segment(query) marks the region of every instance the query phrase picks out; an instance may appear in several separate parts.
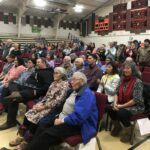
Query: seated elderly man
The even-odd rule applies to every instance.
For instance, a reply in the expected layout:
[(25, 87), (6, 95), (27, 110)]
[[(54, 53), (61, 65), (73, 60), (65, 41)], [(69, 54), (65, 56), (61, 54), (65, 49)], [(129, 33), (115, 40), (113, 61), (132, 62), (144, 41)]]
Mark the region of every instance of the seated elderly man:
[(70, 78), (73, 74), (73, 66), (71, 62), (71, 57), (69, 56), (65, 56), (63, 60), (63, 62), (62, 67), (66, 70), (67, 74), (67, 78)]
[(24, 148), (21, 148), (21, 150), (49, 150), (49, 147), (61, 143), (62, 139), (66, 138), (67, 137), (79, 134), (81, 134), (83, 141), (85, 145), (91, 138), (95, 136), (96, 132), (98, 117), (98, 112), (96, 104), (96, 99), (94, 94), (89, 88), (86, 84), (87, 83), (87, 79), (85, 75), (84, 74), (80, 72), (76, 72), (75, 74), (74, 72), (72, 79), (71, 78), (71, 83), (73, 90), (73, 91), (67, 99), (63, 107), (63, 111), (59, 114), (59, 118), (55, 119), (54, 123), (49, 123), (52, 124), (44, 128), (39, 128), (36, 133), (35, 138), (34, 136), (33, 141)]
[(74, 64), (75, 65), (73, 69), (73, 72), (80, 71), (78, 72), (83, 72), (84, 70), (84, 62), (83, 58), (76, 58)]

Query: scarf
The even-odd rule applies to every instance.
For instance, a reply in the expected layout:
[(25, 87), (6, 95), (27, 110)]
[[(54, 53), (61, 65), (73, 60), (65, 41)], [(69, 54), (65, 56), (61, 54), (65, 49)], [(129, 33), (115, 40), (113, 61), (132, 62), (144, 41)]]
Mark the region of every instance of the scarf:
[[(132, 95), (132, 90), (136, 80), (134, 79), (136, 78), (130, 77), (124, 77), (119, 88), (119, 98), (118, 103), (121, 104), (127, 103), (127, 102), (131, 100), (132, 96), (131, 93)], [(126, 87), (124, 90), (125, 82), (128, 82)]]

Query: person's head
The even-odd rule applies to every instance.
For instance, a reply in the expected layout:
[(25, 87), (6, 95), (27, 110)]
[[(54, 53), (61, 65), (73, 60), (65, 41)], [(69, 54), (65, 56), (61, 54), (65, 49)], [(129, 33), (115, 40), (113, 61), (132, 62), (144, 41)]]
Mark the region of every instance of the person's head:
[(119, 73), (118, 72), (117, 66), (116, 66), (115, 62), (109, 62), (107, 65), (107, 69), (106, 70), (107, 74), (112, 75)]
[(11, 45), (13, 43), (12, 39), (7, 39), (6, 43), (7, 45)]
[(19, 50), (19, 44), (18, 43), (14, 43), (13, 45), (15, 49), (15, 50)]
[(53, 77), (54, 75), (54, 81), (66, 80), (66, 70), (64, 68), (60, 67), (56, 67), (54, 70)]
[(120, 44), (119, 48), (122, 50), (125, 50), (126, 48), (127, 47), (123, 44)]
[(125, 63), (123, 65), (123, 75), (126, 77), (135, 77), (139, 78), (140, 76), (140, 75), (135, 63), (132, 61), (125, 61)]
[(87, 60), (88, 60), (89, 65), (95, 65), (97, 60), (97, 56), (93, 54), (91, 54), (89, 55)]
[(131, 45), (131, 49), (135, 49), (136, 47), (135, 43), (132, 42)]
[(125, 61), (132, 62), (133, 62), (133, 59), (131, 57), (127, 57)]
[(8, 63), (10, 63), (14, 62), (15, 58), (16, 57), (12, 54), (8, 55), (6, 58)]
[(41, 49), (42, 49), (46, 46), (43, 44), (40, 45)]
[(33, 69), (31, 68), (35, 67), (36, 63), (36, 60), (31, 58), (29, 60), (28, 58), (27, 67), (29, 69)]
[(19, 66), (24, 65), (24, 61), (23, 58), (19, 57), (15, 57), (15, 59), (14, 63), (16, 67)]
[(92, 43), (91, 46), (93, 48), (95, 48), (95, 43)]
[(144, 42), (144, 47), (146, 47), (146, 48), (150, 46), (150, 40), (149, 39), (145, 39)]
[(75, 59), (78, 57), (75, 53), (71, 53), (70, 55), (71, 59), (71, 63), (74, 63)]
[(112, 62), (112, 58), (108, 57), (107, 57), (105, 61), (106, 66), (109, 62)]
[(83, 66), (84, 62), (85, 61), (81, 58), (76, 58), (74, 63), (76, 67), (77, 68), (81, 68)]
[(77, 90), (82, 86), (87, 83), (87, 78), (84, 73), (79, 72), (75, 72), (72, 77), (71, 80), (71, 82), (70, 82), (73, 89), (73, 90)]
[(78, 57), (83, 59), (84, 62), (86, 60), (86, 56), (85, 55), (81, 55)]
[(69, 56), (65, 56), (63, 60), (64, 65), (68, 65), (69, 64), (70, 66), (71, 62), (71, 57)]
[(47, 59), (48, 60), (53, 60), (54, 59), (54, 55), (50, 53), (47, 53), (47, 57), (46, 55)]
[(110, 48), (114, 47), (115, 45), (115, 43), (114, 42), (110, 42), (109, 44)]
[(38, 58), (36, 62), (37, 67), (40, 69), (48, 68), (47, 67), (47, 60), (45, 58), (41, 57), (42, 58)]

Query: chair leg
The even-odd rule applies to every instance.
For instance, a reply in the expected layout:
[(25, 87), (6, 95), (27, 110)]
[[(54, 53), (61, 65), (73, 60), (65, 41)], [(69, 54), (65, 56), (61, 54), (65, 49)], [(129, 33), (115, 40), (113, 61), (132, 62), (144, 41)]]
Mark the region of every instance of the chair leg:
[(107, 112), (106, 114), (106, 122), (105, 127), (105, 131), (107, 131), (109, 122), (109, 117)]
[(135, 134), (134, 136), (135, 132), (136, 121), (135, 120), (132, 128), (131, 137), (130, 144), (133, 145), (134, 139)]
[(80, 146), (80, 144), (77, 144), (74, 149), (75, 150), (79, 150)]
[(99, 150), (103, 150), (102, 149), (99, 138), (98, 137), (97, 135), (96, 138), (96, 139), (98, 147)]

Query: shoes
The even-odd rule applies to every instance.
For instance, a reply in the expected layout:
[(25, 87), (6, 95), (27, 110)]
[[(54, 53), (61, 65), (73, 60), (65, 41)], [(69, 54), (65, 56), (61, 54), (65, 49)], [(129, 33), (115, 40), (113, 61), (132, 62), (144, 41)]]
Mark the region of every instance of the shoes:
[(3, 124), (0, 126), (0, 131), (8, 129), (16, 126), (16, 123), (8, 124), (7, 122)]
[(16, 139), (10, 142), (9, 141), (9, 146), (12, 147), (16, 146), (20, 144), (22, 144), (20, 143), (24, 141), (24, 138), (22, 137), (17, 137)]
[(132, 130), (132, 126), (125, 128), (124, 129), (121, 136), (120, 141), (124, 143), (130, 142), (131, 138)]
[(16, 150), (26, 150), (26, 149), (28, 145), (28, 143), (24, 141), (20, 144), (21, 145), (16, 146)]
[(20, 100), (22, 98), (21, 94), (17, 91), (15, 91), (11, 93), (12, 94), (4, 98), (7, 99)]
[(117, 137), (118, 135), (119, 137), (120, 132), (122, 129), (121, 125), (120, 125), (119, 121), (117, 121), (113, 120), (112, 122), (114, 127), (111, 132), (111, 136)]

